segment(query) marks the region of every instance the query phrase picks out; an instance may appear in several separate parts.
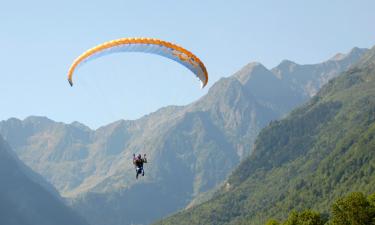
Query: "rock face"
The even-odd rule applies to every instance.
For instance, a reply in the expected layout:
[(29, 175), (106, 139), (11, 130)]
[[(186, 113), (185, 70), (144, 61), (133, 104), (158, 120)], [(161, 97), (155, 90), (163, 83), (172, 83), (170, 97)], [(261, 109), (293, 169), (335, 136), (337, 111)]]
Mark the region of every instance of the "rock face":
[[(41, 174), (56, 187), (63, 196), (70, 199), (73, 206), (81, 212), (94, 225), (110, 225), (140, 223), (147, 223), (187, 206), (191, 201), (221, 184), (236, 165), (252, 151), (255, 138), (260, 130), (271, 121), (285, 115), (294, 107), (304, 102), (326, 81), (354, 63), (366, 50), (354, 48), (350, 54), (320, 64), (310, 65), (300, 65), (285, 61), (271, 71), (258, 63), (251, 63), (232, 76), (220, 80), (211, 87), (207, 95), (187, 106), (169, 106), (134, 121), (121, 120), (94, 130), (76, 122), (71, 124), (58, 123), (43, 117), (29, 117), (24, 120), (12, 119), (0, 122), (0, 132), (15, 150), (19, 157), (28, 165)], [(145, 166), (146, 176), (139, 181), (135, 180), (133, 167), (131, 163), (132, 153), (147, 153), (150, 162)]]
[(0, 213), (0, 224), (13, 225), (51, 225), (49, 224), (64, 225), (68, 224), (77, 225), (88, 225), (88, 223), (64, 204), (52, 187), (47, 184), (40, 176), (36, 174), (27, 167), (15, 156), (13, 152), (0, 135)]
[(286, 60), (282, 61), (278, 66), (272, 69), (272, 72), (280, 78), (285, 80), (291, 87), (301, 93), (305, 96), (310, 97), (314, 96), (325, 83), (347, 69), (355, 62), (359, 60), (369, 49), (359, 48), (355, 47), (347, 54), (339, 53), (327, 61), (320, 64), (304, 65), (299, 65), (293, 62)]

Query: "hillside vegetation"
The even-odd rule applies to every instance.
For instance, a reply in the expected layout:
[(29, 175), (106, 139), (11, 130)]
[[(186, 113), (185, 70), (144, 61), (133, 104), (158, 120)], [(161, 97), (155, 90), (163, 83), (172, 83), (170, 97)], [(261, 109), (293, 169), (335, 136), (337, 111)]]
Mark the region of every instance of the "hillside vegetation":
[(307, 209), (300, 211), (293, 210), (293, 211), (289, 213), (288, 217), (285, 221), (281, 222), (274, 219), (270, 219), (265, 225), (321, 225), (325, 224), (332, 225), (375, 225), (375, 193), (367, 197), (361, 192), (353, 192), (344, 197), (337, 200), (331, 205), (329, 214), (323, 214), (313, 210)]
[(163, 220), (156, 224), (227, 224), (264, 224), (268, 218), (274, 218), (278, 220), (285, 220), (291, 210), (313, 209), (323, 213), (328, 213), (332, 202), (350, 192), (360, 191), (369, 194), (375, 192), (375, 47), (361, 59), (358, 64), (337, 78), (332, 80), (314, 97), (307, 104), (293, 111), (289, 116), (282, 120), (273, 122), (261, 131), (255, 143), (255, 148), (252, 155), (242, 162), (229, 178), (225, 185), (217, 192), (212, 200)]

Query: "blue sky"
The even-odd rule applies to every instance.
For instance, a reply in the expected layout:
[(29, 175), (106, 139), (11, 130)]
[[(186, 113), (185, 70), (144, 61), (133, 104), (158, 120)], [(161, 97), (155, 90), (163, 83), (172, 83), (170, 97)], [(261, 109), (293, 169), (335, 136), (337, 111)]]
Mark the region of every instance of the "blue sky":
[[(247, 63), (257, 60), (269, 68), (276, 66), (282, 59), (288, 59), (301, 64), (321, 62), (339, 52), (348, 52), (353, 46), (370, 47), (375, 45), (374, 13), (375, 1), (334, 0), (328, 1), (319, 0), (315, 1), (188, 1), (75, 1), (71, 0), (59, 1), (35, 1), (4, 1), (0, 3), (0, 109), (0, 121), (11, 117), (24, 118), (30, 115), (46, 116), (54, 120), (66, 122), (79, 121), (94, 128), (121, 119), (135, 119), (167, 105), (184, 105), (196, 100), (207, 92), (208, 88), (218, 79), (231, 75)], [(207, 88), (201, 90), (197, 81), (190, 71), (173, 61), (157, 56), (142, 54), (114, 54), (86, 64), (76, 72), (75, 86), (71, 89), (66, 80), (66, 75), (71, 62), (85, 50), (105, 41), (125, 37), (140, 37), (160, 38), (183, 46), (199, 56), (208, 69), (210, 80)]]

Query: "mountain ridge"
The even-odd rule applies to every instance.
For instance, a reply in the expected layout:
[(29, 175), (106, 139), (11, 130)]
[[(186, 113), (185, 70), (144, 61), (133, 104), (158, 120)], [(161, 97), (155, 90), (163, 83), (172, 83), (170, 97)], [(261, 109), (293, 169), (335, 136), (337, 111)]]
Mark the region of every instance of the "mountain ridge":
[(300, 210), (308, 208), (327, 213), (331, 202), (347, 193), (355, 191), (361, 191), (367, 194), (375, 192), (375, 151), (375, 47), (373, 47), (359, 62), (341, 75), (327, 83), (310, 101), (294, 110), (284, 119), (272, 122), (261, 131), (256, 141), (253, 153), (236, 168), (226, 182), (211, 200), (162, 220), (156, 223), (165, 225), (174, 224), (223, 224), (227, 225), (242, 224), (263, 224), (270, 218), (285, 219), (291, 210)]
[[(302, 87), (306, 79), (302, 79), (302, 83), (294, 83), (289, 80), (280, 79), (270, 70), (258, 63), (254, 63), (232, 76), (221, 79), (213, 85), (205, 96), (186, 106), (171, 106), (162, 108), (137, 120), (120, 120), (94, 130), (77, 123), (66, 124), (42, 118), (40, 122), (34, 116), (23, 121), (14, 119), (0, 122), (0, 132), (9, 142), (22, 160), (53, 183), (63, 196), (68, 198), (72, 205), (93, 224), (113, 224), (146, 223), (186, 206), (196, 197), (215, 188), (225, 180), (233, 168), (245, 157), (251, 153), (257, 133), (271, 121), (286, 115), (291, 109), (310, 98)], [(150, 161), (146, 166), (146, 176), (140, 181), (135, 180), (131, 162), (132, 154), (138, 152), (147, 153)], [(149, 217), (130, 217), (137, 214), (131, 207), (138, 204), (135, 197), (125, 203), (130, 193), (139, 198), (146, 198), (141, 190), (147, 190), (152, 186), (155, 192), (148, 197), (148, 205), (144, 210)], [(315, 74), (320, 79), (320, 75), (314, 68), (322, 67), (326, 74), (334, 75), (350, 66), (338, 64), (331, 67), (323, 67), (318, 63), (308, 75)], [(103, 215), (108, 221), (102, 220), (97, 216), (101, 209), (92, 204), (96, 200), (101, 202), (96, 204), (108, 204), (109, 210)], [(160, 195), (167, 204), (157, 213), (152, 211), (160, 202)], [(177, 179), (182, 185), (174, 185)], [(172, 197), (170, 193), (178, 193)], [(317, 88), (322, 83), (317, 82)], [(112, 208), (117, 207), (117, 211)]]

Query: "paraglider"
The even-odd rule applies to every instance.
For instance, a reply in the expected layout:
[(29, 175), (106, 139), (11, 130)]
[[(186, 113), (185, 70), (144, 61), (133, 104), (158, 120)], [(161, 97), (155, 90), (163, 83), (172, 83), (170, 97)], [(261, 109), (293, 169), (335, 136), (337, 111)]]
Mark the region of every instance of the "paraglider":
[[(74, 60), (69, 69), (68, 74), (68, 81), (71, 86), (73, 86), (73, 76), (77, 68), (83, 64), (99, 57), (114, 53), (123, 52), (137, 52), (155, 54), (169, 58), (181, 64), (187, 68), (200, 80), (202, 89), (208, 84), (208, 74), (205, 66), (201, 60), (191, 52), (180, 46), (163, 40), (150, 38), (123, 38), (120, 39), (109, 41), (96, 46), (86, 51)], [(144, 176), (144, 171), (143, 164), (148, 162), (145, 154), (142, 158), (140, 154), (136, 157), (134, 153), (133, 158), (133, 163), (136, 169), (136, 180), (140, 175)]]
[(70, 85), (73, 86), (73, 75), (77, 67), (84, 63), (105, 55), (118, 52), (139, 52), (155, 54), (163, 56), (171, 59), (183, 65), (195, 74), (199, 79), (201, 83), (202, 88), (206, 86), (208, 81), (208, 74), (205, 66), (199, 58), (189, 51), (182, 47), (172, 43), (157, 39), (149, 38), (123, 38), (121, 39), (113, 40), (96, 46), (88, 50), (74, 60), (68, 72), (68, 80)]
[(143, 177), (145, 174), (143, 166), (144, 163), (147, 163), (146, 153), (142, 158), (141, 154), (138, 154), (137, 158), (134, 153), (133, 156), (133, 163), (135, 167), (136, 171), (136, 179), (138, 179), (138, 177), (141, 173)]

